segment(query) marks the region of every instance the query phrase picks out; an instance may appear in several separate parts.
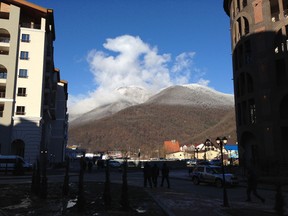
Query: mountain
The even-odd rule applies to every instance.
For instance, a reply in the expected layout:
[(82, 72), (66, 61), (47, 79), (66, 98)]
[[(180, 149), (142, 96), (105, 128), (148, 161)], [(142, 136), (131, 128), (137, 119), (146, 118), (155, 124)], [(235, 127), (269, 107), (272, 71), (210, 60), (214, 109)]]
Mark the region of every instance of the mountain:
[(115, 90), (113, 94), (117, 95), (118, 100), (112, 103), (105, 104), (94, 109), (88, 112), (81, 115), (76, 116), (72, 116), (72, 120), (70, 123), (71, 126), (80, 125), (84, 124), (88, 122), (106, 117), (118, 112), (128, 107), (139, 104), (143, 103), (148, 100), (148, 99), (151, 95), (151, 93), (144, 89), (140, 87), (132, 86), (128, 86), (130, 87), (121, 87)]
[(143, 103), (127, 107), (115, 113), (102, 118), (94, 119), (82, 124), (71, 124), (69, 131), (69, 144), (77, 144), (89, 151), (121, 150), (137, 152), (140, 148), (142, 153), (151, 156), (157, 152), (162, 151), (162, 146), (164, 141), (173, 139), (179, 141), (181, 145), (195, 143), (202, 143), (208, 138), (215, 140), (217, 136), (227, 136), (229, 143), (236, 143), (236, 129), (234, 109), (234, 100), (232, 95), (223, 94), (212, 89), (194, 84), (185, 86), (173, 86), (163, 90)]
[(177, 86), (173, 86), (166, 89), (155, 95), (149, 99), (146, 103), (150, 104), (152, 103), (170, 105), (182, 105), (202, 107), (216, 107), (214, 108), (234, 106), (234, 95), (224, 94), (216, 91), (210, 88), (196, 84), (189, 84), (191, 85)]

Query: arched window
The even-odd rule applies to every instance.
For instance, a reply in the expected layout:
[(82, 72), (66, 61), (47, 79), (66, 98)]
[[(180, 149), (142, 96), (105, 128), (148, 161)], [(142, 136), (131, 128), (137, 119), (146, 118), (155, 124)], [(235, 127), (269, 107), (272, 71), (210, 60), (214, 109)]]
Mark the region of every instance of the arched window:
[(236, 82), (235, 89), (236, 87), (235, 91), (236, 89), (236, 96), (239, 97), (240, 95), (240, 87), (239, 80), (237, 77)]
[(284, 51), (284, 45), (282, 39), (283, 41), (283, 38), (282, 29), (280, 29), (275, 36), (274, 41), (274, 50), (275, 54), (276, 54), (280, 53)]
[(239, 17), (234, 24), (233, 29), (234, 27), (233, 31), (234, 45), (236, 45), (236, 44), (241, 38), (242, 37), (248, 34), (249, 34), (250, 30), (249, 23), (248, 19), (246, 17), (242, 16), (243, 17)]
[(0, 64), (0, 79), (7, 79), (7, 70), (4, 66)]
[(14, 140), (12, 143), (11, 148), (11, 152), (13, 155), (17, 155), (23, 157), (24, 157), (25, 148), (25, 144), (23, 140), (17, 139), (18, 140)]
[(4, 55), (8, 55), (9, 54), (9, 50), (10, 44), (9, 46), (10, 40), (10, 34), (6, 29), (0, 28), (0, 54)]
[(273, 22), (279, 21), (279, 16), (280, 12), (279, 7), (278, 0), (270, 0), (270, 10), (272, 23)]
[(286, 66), (285, 59), (283, 58), (279, 58), (281, 59), (276, 59), (275, 62), (275, 66), (276, 74), (275, 72), (276, 80), (276, 84), (282, 86), (282, 85), (286, 85), (287, 83)]
[(285, 95), (280, 104), (280, 119), (283, 120), (288, 120), (288, 111), (287, 113), (288, 107), (288, 95)]
[(239, 82), (240, 94), (241, 96), (245, 95), (246, 84), (245, 75), (244, 73), (241, 73), (239, 77)]
[(246, 36), (250, 31), (249, 28), (249, 23), (247, 18), (245, 17), (243, 17), (244, 23), (244, 32)]
[(247, 0), (243, 0), (242, 3), (243, 8), (247, 6)]
[(246, 73), (247, 88), (247, 92), (249, 93), (253, 92), (254, 88), (252, 76), (250, 74)]

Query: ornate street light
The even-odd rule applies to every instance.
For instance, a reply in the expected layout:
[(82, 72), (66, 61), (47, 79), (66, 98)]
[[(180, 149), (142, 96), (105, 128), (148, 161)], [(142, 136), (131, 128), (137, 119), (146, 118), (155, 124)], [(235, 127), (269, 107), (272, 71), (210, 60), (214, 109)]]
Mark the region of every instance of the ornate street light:
[(210, 150), (211, 148), (211, 140), (210, 139), (206, 139), (205, 143), (204, 141), (205, 153), (205, 161), (207, 161), (207, 150)]
[(223, 145), (226, 145), (228, 140), (227, 139), (226, 137), (222, 137), (222, 138), (217, 137), (216, 142), (216, 143), (220, 145), (221, 161), (222, 172), (223, 178), (223, 206), (225, 207), (229, 207), (228, 199), (227, 194), (226, 188), (225, 173), (223, 159), (224, 161), (223, 154)]

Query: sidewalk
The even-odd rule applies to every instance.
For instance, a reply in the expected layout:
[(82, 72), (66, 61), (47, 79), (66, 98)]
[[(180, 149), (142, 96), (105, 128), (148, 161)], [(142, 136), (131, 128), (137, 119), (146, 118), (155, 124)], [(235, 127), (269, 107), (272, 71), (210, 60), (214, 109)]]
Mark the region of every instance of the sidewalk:
[[(274, 198), (275, 186), (270, 184), (259, 184), (259, 190), (266, 190), (270, 195), (264, 204), (260, 202), (256, 202), (234, 201), (229, 200), (229, 207), (223, 207), (223, 199), (207, 199), (207, 197), (193, 196), (184, 193), (180, 193), (171, 189), (161, 188), (156, 191), (150, 190), (146, 190), (162, 208), (166, 211), (167, 215), (172, 216), (191, 216), (189, 215), (202, 216), (226, 216), (230, 215), (241, 216), (245, 215), (262, 216), (266, 216), (277, 215), (274, 209), (274, 205), (275, 203)], [(191, 181), (191, 176), (189, 176), (188, 170), (172, 170), (170, 173), (170, 178), (175, 178), (184, 180)], [(283, 191), (284, 199), (287, 199), (288, 195), (288, 188), (286, 184)], [(246, 187), (246, 183), (243, 177), (240, 181), (239, 187)], [(288, 215), (287, 200), (286, 202), (285, 213), (284, 215)]]

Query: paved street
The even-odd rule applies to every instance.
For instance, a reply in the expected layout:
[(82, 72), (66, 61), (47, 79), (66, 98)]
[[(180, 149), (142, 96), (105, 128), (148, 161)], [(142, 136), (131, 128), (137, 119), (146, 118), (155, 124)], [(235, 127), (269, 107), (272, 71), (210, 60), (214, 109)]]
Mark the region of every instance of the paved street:
[[(217, 188), (213, 185), (203, 184), (197, 185), (193, 185), (186, 169), (176, 170), (171, 170), (170, 174), (171, 188), (164, 187), (150, 188), (145, 189), (157, 202), (162, 208), (166, 211), (167, 215), (174, 216), (178, 215), (184, 216), (193, 214), (194, 215), (238, 215), (237, 212), (246, 212), (261, 215), (275, 215), (273, 208), (275, 201), (275, 194), (274, 187), (272, 186), (259, 185), (258, 193), (266, 199), (265, 205), (252, 196), (252, 203), (246, 202), (246, 189), (244, 181), (237, 187), (227, 188), (229, 208), (222, 207), (223, 201), (223, 188)], [(128, 185), (143, 187), (143, 173), (140, 171), (128, 171)], [(0, 176), (0, 184), (15, 183), (30, 183), (32, 178), (28, 175), (23, 177), (5, 176)], [(95, 170), (91, 173), (85, 172), (85, 181), (105, 182), (105, 174), (104, 170)], [(47, 172), (52, 174), (48, 176), (48, 182), (61, 182), (64, 178), (64, 170), (52, 171)], [(116, 169), (112, 169), (110, 173), (111, 182), (116, 183), (122, 183), (122, 173)], [(78, 173), (73, 169), (70, 173), (70, 182), (78, 182)], [(287, 188), (284, 188), (284, 195), (287, 199)]]

